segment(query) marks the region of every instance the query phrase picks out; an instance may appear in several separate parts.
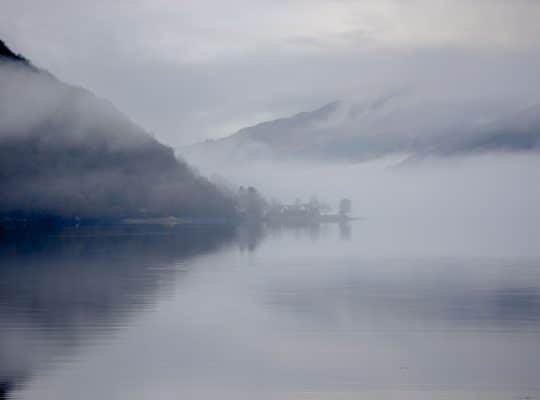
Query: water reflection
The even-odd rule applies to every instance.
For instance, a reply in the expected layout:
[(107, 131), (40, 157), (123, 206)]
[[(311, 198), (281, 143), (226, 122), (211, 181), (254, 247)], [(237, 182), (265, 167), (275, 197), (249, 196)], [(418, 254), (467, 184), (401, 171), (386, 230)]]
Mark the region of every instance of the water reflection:
[(152, 304), (156, 297), (167, 291), (187, 268), (190, 258), (213, 251), (233, 239), (234, 232), (228, 227), (189, 226), (176, 228), (124, 226), (109, 228), (76, 228), (42, 232), (14, 232), (1, 238), (0, 247), (0, 399), (6, 398), (8, 393), (31, 376), (37, 368), (44, 368), (47, 362), (62, 356), (66, 350), (107, 335), (128, 322), (129, 316)]
[(243, 225), (234, 230), (187, 226), (171, 231), (125, 228), (118, 232), (76, 232), (15, 238), (2, 243), (0, 253), (0, 400), (9, 392), (25, 399), (73, 399), (113, 398), (134, 400), (150, 398), (235, 399), (269, 398), (299, 399), (418, 398), (502, 399), (539, 396), (540, 350), (540, 257), (536, 254), (521, 255), (515, 248), (497, 249), (503, 255), (483, 254), (488, 234), (468, 237), (466, 248), (441, 226), (436, 227), (437, 235), (410, 224), (404, 227), (359, 221), (348, 226), (330, 225)]
[(258, 221), (250, 221), (237, 227), (236, 232), (236, 242), (241, 250), (251, 252), (255, 251), (260, 244), (266, 239), (273, 237), (281, 237), (284, 233), (291, 234), (296, 238), (308, 238), (314, 242), (320, 239), (328, 239), (329, 235), (335, 233), (333, 228), (338, 227), (340, 240), (351, 240), (352, 228), (350, 222), (330, 223), (305, 222), (301, 221), (292, 221), (288, 222), (282, 221), (274, 221), (265, 223)]
[[(383, 273), (379, 275), (371, 273), (371, 269), (382, 271), (388, 266), (369, 261), (369, 272), (339, 271), (329, 280), (318, 280), (313, 285), (298, 282), (278, 283), (279, 288), (270, 291), (269, 302), (282, 309), (296, 314), (295, 318), (330, 327), (334, 330), (344, 328), (343, 315), (347, 316), (347, 326), (365, 327), (368, 322), (385, 329), (402, 329), (404, 323), (423, 330), (429, 322), (431, 328), (458, 329), (525, 330), (540, 330), (540, 284), (538, 280), (523, 284), (501, 276), (500, 265), (483, 265), (479, 260), (454, 260), (444, 264), (444, 271), (440, 267), (433, 267), (428, 261), (419, 259), (409, 266), (409, 271), (418, 271), (414, 280), (400, 278), (396, 279)], [(477, 281), (467, 281), (468, 274), (464, 273), (467, 268), (475, 269), (484, 268), (486, 273), (497, 272), (500, 280), (492, 286), (485, 286)], [(532, 269), (539, 271), (539, 262), (514, 262), (513, 269), (520, 273)], [(408, 261), (402, 261), (400, 266), (406, 265)], [(457, 275), (449, 277), (452, 272)]]
[(321, 228), (321, 224), (315, 224), (307, 223), (287, 225), (288, 224), (278, 223), (266, 224), (259, 221), (250, 221), (241, 225), (237, 229), (236, 239), (238, 247), (242, 251), (254, 252), (264, 240), (270, 236), (280, 236), (284, 230), (287, 230), (302, 235), (308, 234), (311, 237), (315, 239), (319, 236)]

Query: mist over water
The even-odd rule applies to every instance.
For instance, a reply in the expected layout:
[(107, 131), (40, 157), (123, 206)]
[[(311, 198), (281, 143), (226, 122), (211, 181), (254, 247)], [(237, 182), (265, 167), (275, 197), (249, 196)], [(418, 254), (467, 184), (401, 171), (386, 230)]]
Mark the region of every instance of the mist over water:
[(2, 244), (0, 312), (1, 380), (10, 388), (8, 398), (22, 399), (161, 398), (299, 398), (380, 398), (399, 394), (400, 398), (506, 399), (540, 395), (537, 378), (540, 367), (540, 250), (535, 245), (540, 237), (538, 230), (503, 232), (497, 225), (441, 219), (431, 223), (409, 216), (406, 220), (374, 217), (344, 225), (314, 225), (287, 227), (241, 226), (236, 231), (193, 228), (125, 230), (103, 236), (103, 232), (73, 231), (47, 236), (39, 241), (23, 239)]
[(540, 188), (537, 183), (540, 176), (540, 160), (536, 154), (500, 152), (458, 157), (432, 157), (416, 160), (405, 155), (385, 158), (363, 163), (307, 163), (253, 162), (248, 165), (231, 163), (227, 166), (211, 164), (211, 160), (195, 165), (204, 173), (217, 179), (224, 178), (232, 184), (252, 184), (270, 198), (274, 197), (286, 202), (293, 202), (296, 198), (307, 199), (311, 196), (315, 196), (335, 207), (341, 197), (350, 197), (353, 202), (353, 215), (368, 218), (404, 218), (409, 217), (417, 219), (449, 218), (453, 219), (486, 218), (507, 218), (509, 223), (513, 219), (521, 221), (540, 218), (540, 212), (537, 206), (540, 196)]
[(53, 231), (0, 235), (0, 399), (190, 398), (195, 399), (274, 399), (443, 398), (480, 399), (536, 398), (540, 395), (537, 378), (540, 372), (540, 187), (540, 162), (535, 152), (509, 153), (499, 151), (468, 155), (412, 157), (405, 153), (357, 163), (251, 161), (248, 165), (235, 159), (224, 165), (209, 157), (193, 163), (202, 173), (228, 189), (252, 185), (269, 200), (275, 198), (289, 204), (315, 196), (335, 208), (341, 198), (351, 198), (355, 221), (332, 224), (308, 223), (279, 225), (260, 220), (232, 226), (217, 224), (159, 227), (151, 225), (121, 225), (104, 229), (75, 227)]
[(0, 400), (145, 399), (342, 399), (464, 399), (477, 400), (540, 399), (540, 62), (540, 2), (491, 0), (261, 1), (129, 2), (54, 0), (46, 2), (5, 0), (0, 18)]

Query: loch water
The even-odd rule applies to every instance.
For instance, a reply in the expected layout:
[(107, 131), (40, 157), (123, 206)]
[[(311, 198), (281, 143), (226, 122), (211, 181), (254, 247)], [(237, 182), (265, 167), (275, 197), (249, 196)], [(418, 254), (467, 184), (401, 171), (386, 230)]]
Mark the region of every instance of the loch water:
[(212, 225), (165, 227), (78, 228), (3, 236), (0, 243), (0, 399), (307, 399), (540, 399), (540, 225), (533, 221), (513, 224), (498, 220), (429, 220), (370, 218), (340, 225), (274, 226), (252, 225), (229, 227)]

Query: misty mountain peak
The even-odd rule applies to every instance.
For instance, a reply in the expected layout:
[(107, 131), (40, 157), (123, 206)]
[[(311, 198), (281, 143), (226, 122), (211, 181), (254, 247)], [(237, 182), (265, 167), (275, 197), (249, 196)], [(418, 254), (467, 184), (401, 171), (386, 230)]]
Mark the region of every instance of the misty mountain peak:
[(197, 174), (183, 161), (175, 158), (173, 150), (159, 142), (105, 100), (100, 99), (87, 90), (64, 83), (46, 71), (35, 67), (24, 57), (15, 53), (0, 41), (0, 194), (0, 221), (16, 218), (70, 220), (74, 218), (92, 219), (118, 219), (137, 216), (150, 217), (171, 216), (207, 218), (235, 215), (233, 201), (207, 180)]
[(349, 161), (355, 162), (393, 154), (423, 155), (427, 154), (444, 155), (475, 153), (489, 151), (537, 151), (540, 147), (540, 122), (538, 106), (522, 107), (518, 104), (508, 105), (501, 100), (495, 99), (488, 103), (473, 99), (445, 97), (441, 99), (435, 90), (394, 90), (375, 96), (366, 96), (331, 102), (319, 108), (245, 128), (230, 136), (217, 141), (195, 145), (185, 151), (191, 161), (200, 164), (199, 159), (228, 160), (232, 159), (250, 161), (260, 159), (305, 159)]

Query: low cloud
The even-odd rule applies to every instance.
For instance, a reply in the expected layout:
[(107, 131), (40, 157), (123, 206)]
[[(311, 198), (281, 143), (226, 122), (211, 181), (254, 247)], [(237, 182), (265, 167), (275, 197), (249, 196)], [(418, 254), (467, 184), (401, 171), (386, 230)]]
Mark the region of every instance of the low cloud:
[[(8, 0), (2, 7), (0, 34), (35, 62), (67, 80), (89, 88), (107, 98), (161, 139), (175, 146), (232, 133), (229, 129), (270, 117), (283, 116), (309, 109), (347, 95), (380, 90), (392, 85), (401, 86), (429, 80), (437, 80), (452, 87), (468, 86), (473, 79), (462, 81), (459, 76), (475, 70), (476, 79), (485, 80), (482, 70), (490, 77), (503, 88), (521, 87), (529, 80), (536, 81), (538, 68), (540, 3), (523, 0), (508, 2), (499, 0), (463, 1), (406, 1), (390, 0), (357, 2), (353, 1), (299, 0), (289, 2), (236, 0), (226, 3), (208, 0), (196, 2), (147, 1), (94, 2), (91, 7), (78, 2), (61, 0), (46, 3)], [(495, 75), (496, 70), (502, 71), (502, 79)], [(520, 65), (516, 71), (512, 63)]]

